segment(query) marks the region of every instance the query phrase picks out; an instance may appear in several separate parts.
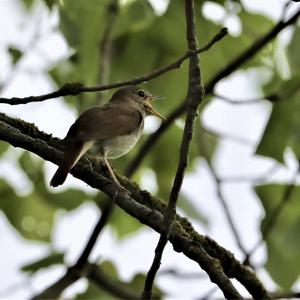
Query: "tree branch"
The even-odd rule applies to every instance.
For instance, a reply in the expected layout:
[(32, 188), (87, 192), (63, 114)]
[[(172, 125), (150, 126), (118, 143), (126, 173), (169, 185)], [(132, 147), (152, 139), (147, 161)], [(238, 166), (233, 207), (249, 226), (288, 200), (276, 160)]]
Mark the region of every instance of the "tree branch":
[[(201, 249), (199, 245), (212, 257), (218, 259), (226, 275), (230, 277), (234, 277), (241, 282), (255, 299), (264, 299), (268, 298), (267, 292), (251, 270), (239, 263), (230, 252), (223, 248), (210, 238), (199, 235), (188, 221), (177, 214), (171, 231), (169, 239), (173, 246), (175, 251), (182, 252), (191, 259), (199, 263), (203, 258)], [(63, 155), (62, 151), (57, 150), (60, 140), (40, 131), (32, 124), (27, 123), (21, 120), (11, 118), (5, 115), (0, 113), (0, 139), (7, 142), (16, 147), (20, 147), (32, 152), (46, 160), (50, 161), (57, 164), (61, 162)], [(117, 205), (142, 223), (161, 233), (163, 228), (163, 215), (165, 207), (162, 201), (157, 198), (152, 197), (148, 192), (140, 190), (137, 185), (133, 183), (124, 177), (119, 177), (122, 185), (130, 192), (130, 196), (121, 194), (115, 199)], [(109, 196), (114, 196), (116, 193), (116, 185), (100, 173), (92, 171), (89, 165), (85, 165), (80, 161), (72, 170), (71, 174), (93, 187), (102, 191)], [(211, 263), (210, 268), (218, 267), (217, 263)]]
[(80, 277), (78, 274), (76, 274), (69, 269), (68, 270), (61, 278), (48, 288), (43, 291), (35, 296), (31, 298), (32, 300), (49, 299), (58, 299), (62, 291), (77, 281)]
[(91, 264), (88, 264), (85, 269), (86, 275), (86, 277), (107, 291), (111, 294), (121, 299), (140, 300), (140, 298), (138, 294), (132, 290), (117, 282), (111, 279), (103, 272), (99, 266)]
[(201, 128), (200, 129), (198, 135), (198, 146), (201, 151), (201, 152), (205, 159), (215, 184), (217, 196), (220, 203), (223, 209), (226, 218), (233, 235), (236, 243), (244, 255), (247, 256), (248, 254), (247, 250), (245, 248), (242, 243), (241, 238), (235, 225), (230, 211), (224, 196), (223, 195), (221, 187), (221, 180), (215, 170), (212, 163), (206, 148), (205, 142), (200, 132)]
[(207, 51), (216, 43), (226, 36), (228, 32), (226, 28), (222, 28), (218, 34), (209, 42), (203, 48), (196, 49), (192, 52), (188, 51), (174, 62), (168, 65), (155, 70), (149, 73), (129, 80), (123, 81), (97, 86), (93, 86), (89, 87), (79, 82), (67, 83), (57, 90), (53, 92), (38, 96), (32, 96), (20, 98), (19, 97), (7, 98), (0, 98), (0, 103), (3, 103), (13, 105), (17, 105), (43, 101), (64, 96), (68, 96), (77, 95), (86, 92), (98, 92), (114, 88), (130, 85), (135, 85), (152, 79), (162, 75), (170, 71), (175, 69), (180, 68), (181, 64), (191, 56), (197, 53), (198, 54)]
[(103, 206), (101, 210), (101, 216), (98, 221), (82, 253), (78, 259), (75, 265), (78, 269), (82, 269), (87, 262), (88, 262), (88, 258), (94, 247), (96, 243), (98, 237), (100, 233), (105, 226), (111, 215), (112, 214), (114, 205), (111, 199), (105, 199), (104, 205)]
[[(100, 56), (101, 57), (99, 69), (98, 80), (99, 85), (107, 84), (109, 80), (110, 68), (110, 63), (112, 39), (112, 31), (114, 27), (118, 15), (119, 9), (119, 0), (111, 0), (111, 2), (107, 5), (107, 9), (106, 13), (107, 19), (104, 30), (102, 39), (99, 46)], [(97, 98), (98, 102), (101, 102), (101, 95), (103, 94), (99, 93)]]
[[(187, 101), (187, 115), (181, 144), (179, 161), (173, 186), (170, 195), (169, 201), (164, 216), (163, 230), (155, 250), (155, 255), (151, 266), (147, 274), (142, 299), (150, 300), (152, 296), (152, 288), (156, 274), (161, 264), (162, 255), (170, 235), (171, 229), (176, 213), (176, 208), (177, 200), (179, 195), (188, 161), (189, 148), (193, 134), (194, 122), (197, 115), (197, 109), (203, 98), (204, 92), (202, 84), (201, 74), (198, 55), (195, 54), (190, 57), (189, 70), (189, 87)], [(199, 264), (208, 274), (212, 282), (218, 282), (219, 287), (227, 298), (234, 299), (243, 299), (237, 291), (224, 273), (218, 261), (208, 255), (204, 249), (199, 244), (198, 251), (201, 249), (201, 256), (197, 258)], [(185, 9), (187, 29), (187, 36), (188, 47), (191, 52), (198, 48), (198, 43), (196, 35), (194, 9), (194, 0), (185, 0)], [(213, 264), (215, 267), (211, 267)]]
[(67, 269), (66, 273), (61, 278), (48, 288), (39, 294), (33, 297), (32, 300), (49, 299), (58, 299), (62, 291), (82, 277), (88, 278), (100, 287), (107, 291), (111, 294), (121, 299), (129, 299), (136, 300), (140, 299), (138, 295), (128, 288), (121, 283), (117, 281), (110, 279), (101, 269), (98, 265), (88, 263), (84, 265), (84, 268), (78, 268), (78, 266), (74, 266)]

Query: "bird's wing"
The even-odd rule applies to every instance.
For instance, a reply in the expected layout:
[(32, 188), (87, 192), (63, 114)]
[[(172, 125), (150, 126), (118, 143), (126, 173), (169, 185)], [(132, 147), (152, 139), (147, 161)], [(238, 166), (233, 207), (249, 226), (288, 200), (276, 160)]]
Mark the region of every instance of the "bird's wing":
[(84, 112), (80, 116), (70, 128), (64, 141), (78, 141), (99, 140), (113, 137), (121, 135), (126, 135), (136, 130), (143, 120), (143, 117), (139, 111), (129, 106), (122, 106), (108, 103), (107, 105), (101, 107), (99, 106), (93, 107)]

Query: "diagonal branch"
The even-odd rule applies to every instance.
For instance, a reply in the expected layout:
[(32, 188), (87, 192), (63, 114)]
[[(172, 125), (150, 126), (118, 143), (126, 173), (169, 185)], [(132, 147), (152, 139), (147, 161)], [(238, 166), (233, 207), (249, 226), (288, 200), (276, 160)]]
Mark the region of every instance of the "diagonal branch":
[[(217, 259), (207, 265), (211, 268), (219, 270), (219, 263), (227, 276), (236, 278), (249, 292), (256, 299), (268, 299), (268, 294), (253, 272), (236, 260), (232, 254), (208, 237), (202, 236), (195, 231), (190, 223), (185, 219), (176, 214), (175, 222), (173, 224), (169, 239), (173, 246), (175, 251), (181, 252), (189, 258), (199, 263), (206, 258), (202, 254), (202, 248), (212, 257)], [(16, 147), (20, 147), (32, 152), (46, 160), (58, 164), (61, 162), (63, 153), (58, 150), (60, 140), (40, 131), (32, 124), (27, 123), (22, 120), (14, 119), (0, 113), (0, 139), (7, 142)], [(161, 234), (163, 227), (163, 213), (165, 210), (165, 206), (162, 201), (151, 196), (148, 192), (140, 190), (138, 186), (125, 178), (120, 178), (121, 184), (130, 191), (130, 195), (120, 195), (115, 200), (117, 205), (130, 215), (153, 229)], [(107, 178), (102, 175), (104, 173), (98, 173), (91, 171), (90, 166), (80, 162), (71, 171), (72, 175), (80, 179), (94, 188), (102, 191), (107, 195), (112, 196), (116, 194), (116, 186)], [(215, 283), (219, 286), (219, 281)]]
[(0, 98), (0, 103), (3, 103), (13, 105), (26, 104), (32, 102), (38, 102), (60, 97), (64, 96), (68, 96), (77, 95), (86, 92), (98, 92), (114, 88), (130, 85), (135, 85), (152, 79), (160, 76), (172, 70), (180, 68), (181, 64), (186, 60), (193, 55), (197, 53), (198, 54), (209, 50), (211, 47), (225, 36), (226, 36), (228, 32), (226, 28), (222, 28), (210, 42), (201, 48), (196, 49), (193, 51), (188, 51), (174, 62), (168, 65), (155, 70), (149, 73), (129, 80), (112, 83), (98, 86), (94, 86), (88, 87), (81, 83), (75, 82), (67, 83), (57, 90), (53, 92), (38, 96), (32, 96), (20, 98), (19, 97), (7, 98)]

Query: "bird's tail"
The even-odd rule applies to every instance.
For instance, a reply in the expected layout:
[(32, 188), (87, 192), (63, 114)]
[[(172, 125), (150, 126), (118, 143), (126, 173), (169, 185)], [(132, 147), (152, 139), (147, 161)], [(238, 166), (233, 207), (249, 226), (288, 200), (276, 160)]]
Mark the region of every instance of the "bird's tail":
[(84, 153), (84, 143), (80, 142), (70, 145), (65, 151), (65, 152), (63, 160), (61, 164), (52, 178), (50, 182), (50, 186), (56, 187), (64, 183), (69, 172), (72, 168), (74, 166)]

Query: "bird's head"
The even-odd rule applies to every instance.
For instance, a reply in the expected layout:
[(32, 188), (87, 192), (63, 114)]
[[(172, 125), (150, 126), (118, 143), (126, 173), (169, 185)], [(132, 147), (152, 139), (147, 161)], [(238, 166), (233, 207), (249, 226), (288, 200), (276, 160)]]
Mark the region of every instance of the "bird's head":
[(151, 102), (156, 100), (163, 99), (163, 97), (158, 96), (154, 96), (148, 91), (146, 89), (135, 86), (128, 86), (130, 87), (125, 87), (120, 89), (113, 94), (111, 101), (124, 101), (122, 100), (134, 101), (139, 106), (146, 111), (146, 115), (153, 115), (158, 117), (164, 120), (166, 120), (158, 111), (154, 109)]

